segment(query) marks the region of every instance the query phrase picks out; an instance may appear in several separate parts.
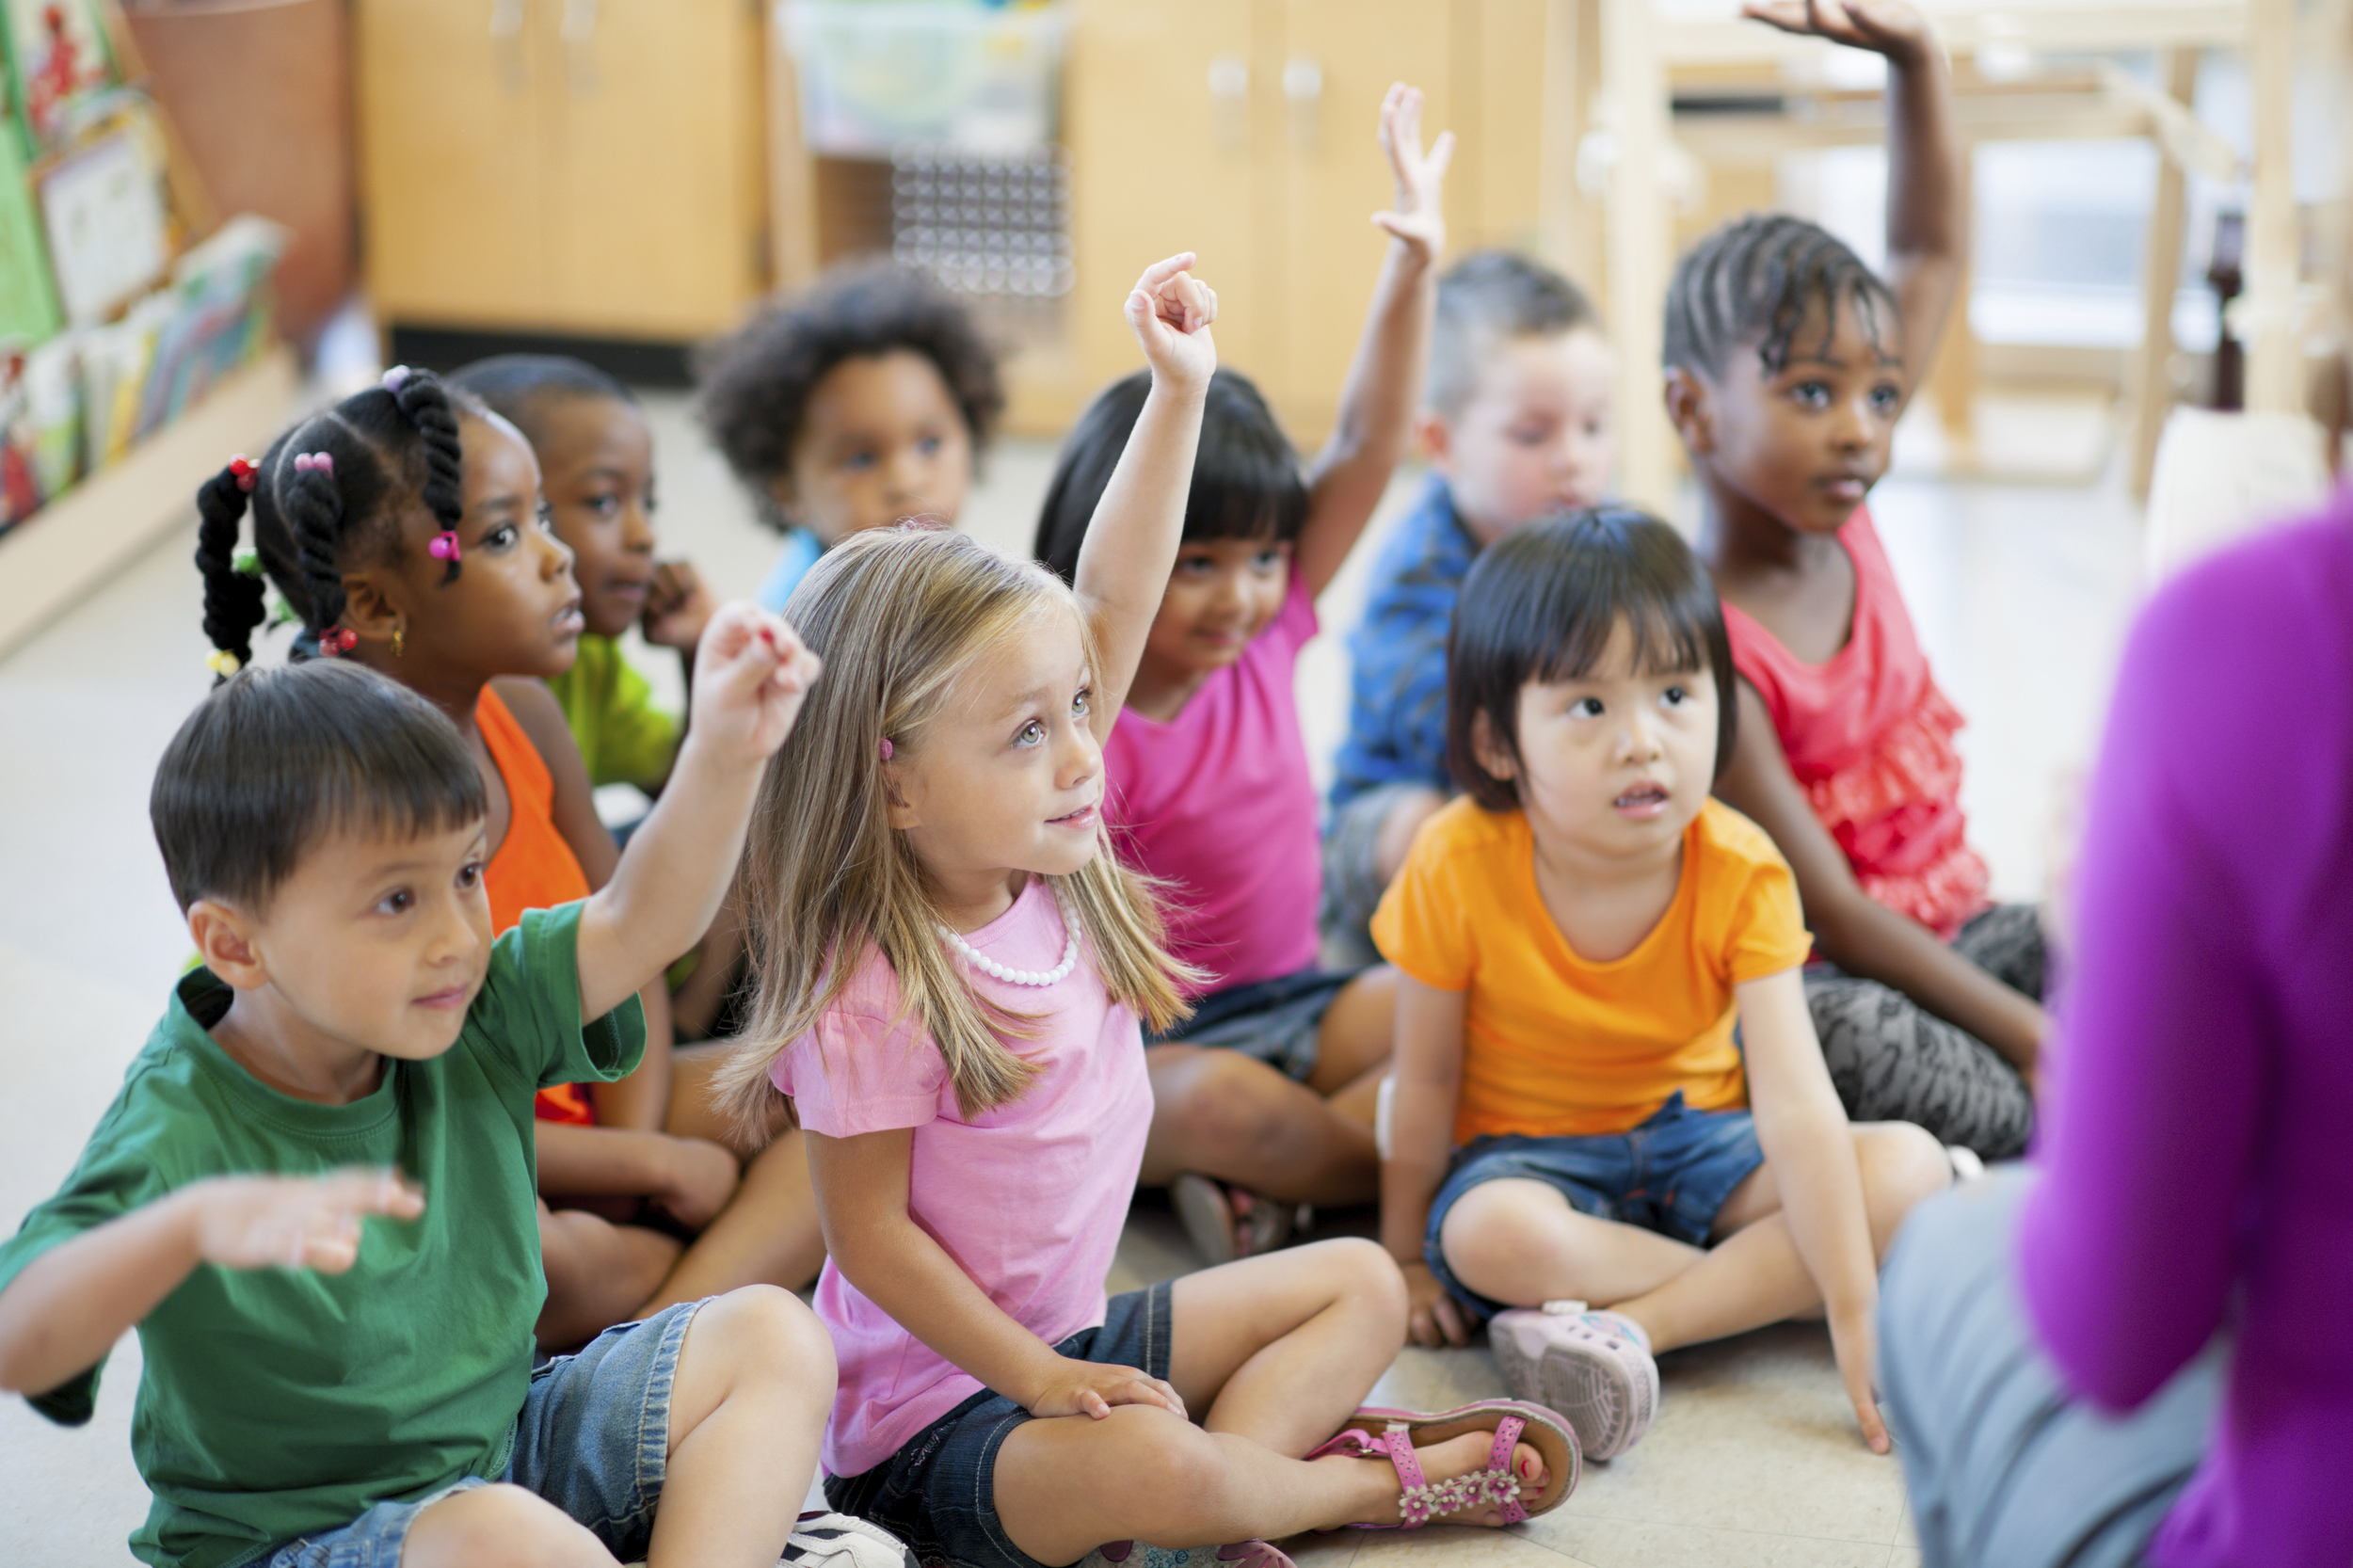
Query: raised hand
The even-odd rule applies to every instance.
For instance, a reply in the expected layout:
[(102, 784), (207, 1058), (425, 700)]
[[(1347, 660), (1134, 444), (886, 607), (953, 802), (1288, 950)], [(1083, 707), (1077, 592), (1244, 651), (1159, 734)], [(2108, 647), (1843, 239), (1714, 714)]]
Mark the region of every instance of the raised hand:
[(231, 1269), (301, 1268), (333, 1274), (348, 1271), (356, 1260), (365, 1217), (376, 1213), (410, 1221), (424, 1212), (424, 1193), (391, 1170), (354, 1167), (317, 1176), (227, 1176), (211, 1178), (187, 1190), (195, 1201), (196, 1246), (202, 1260)]
[(1931, 30), (1924, 15), (1906, 0), (1745, 0), (1743, 15), (1794, 35), (1817, 37), (1885, 56), (1896, 64), (1908, 63), (1922, 56), (1930, 46)]
[(743, 746), (755, 761), (772, 756), (782, 744), (823, 665), (785, 621), (741, 602), (725, 605), (713, 614), (698, 646), (694, 680), (691, 736), (706, 735), (725, 744)]
[(1188, 251), (1148, 266), (1126, 302), (1126, 315), (1157, 381), (1187, 389), (1205, 388), (1216, 366), (1216, 352), (1209, 328), (1218, 312), (1215, 291), (1190, 274), (1195, 255)]
[(1153, 1404), (1184, 1418), (1187, 1414), (1183, 1401), (1171, 1385), (1134, 1368), (1057, 1357), (1059, 1365), (1026, 1408), (1037, 1417), (1081, 1415), (1099, 1420), (1108, 1416), (1112, 1406), (1124, 1404)]
[(684, 650), (696, 649), (716, 606), (695, 568), (684, 560), (658, 563), (640, 625), (647, 643)]
[(1444, 132), (1425, 153), (1421, 141), (1424, 96), (1420, 89), (1398, 82), (1389, 88), (1381, 110), (1379, 142), (1391, 166), (1395, 193), (1392, 209), (1373, 214), (1370, 221), (1416, 250), (1425, 266), (1444, 251), (1446, 233), (1442, 206), (1443, 182), (1456, 143), (1452, 132)]

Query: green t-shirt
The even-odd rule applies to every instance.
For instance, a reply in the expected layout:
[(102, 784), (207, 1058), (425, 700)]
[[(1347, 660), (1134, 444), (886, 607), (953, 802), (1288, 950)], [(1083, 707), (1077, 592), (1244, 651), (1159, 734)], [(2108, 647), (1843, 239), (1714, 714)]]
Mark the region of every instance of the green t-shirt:
[[(231, 1568), (296, 1536), (344, 1525), (379, 1500), (417, 1498), (471, 1475), (495, 1479), (505, 1466), (533, 1366), (533, 1328), (545, 1296), (536, 1208), (533, 1094), (540, 1085), (623, 1076), (644, 1053), (644, 1017), (635, 999), (586, 1026), (580, 1017), (576, 904), (532, 912), (495, 943), (486, 982), (453, 1048), (429, 1062), (388, 1060), (377, 1091), (347, 1106), (322, 1105), (281, 1096), (235, 1064), (207, 1032), (227, 1012), (231, 991), (205, 968), (187, 974), (64, 1186), (0, 1250), (0, 1290), (47, 1250), (195, 1180), (227, 1173), (308, 1174), (353, 1164), (397, 1166), (424, 1186), (428, 1206), (417, 1221), (368, 1220), (356, 1264), (346, 1274), (200, 1266), (137, 1326), (146, 1360), (131, 1433), (135, 1459), (154, 1501), (131, 1547), (145, 1563)], [(53, 1420), (79, 1425), (92, 1415), (99, 1367), (31, 1401)]]
[(680, 739), (678, 719), (655, 707), (649, 682), (624, 658), (617, 639), (583, 633), (572, 669), (548, 681), (560, 705), (585, 762), (592, 784), (629, 783), (650, 789), (665, 779), (673, 765)]

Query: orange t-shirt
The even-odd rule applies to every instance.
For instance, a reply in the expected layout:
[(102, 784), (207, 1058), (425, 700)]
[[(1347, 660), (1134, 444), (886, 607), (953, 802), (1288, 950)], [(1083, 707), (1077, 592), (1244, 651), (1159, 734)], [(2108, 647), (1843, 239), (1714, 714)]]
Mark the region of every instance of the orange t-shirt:
[[(475, 719), (491, 759), (504, 782), (511, 805), (507, 833), (483, 873), (496, 936), (519, 924), (526, 908), (549, 908), (587, 898), (592, 890), (573, 852), (552, 821), (552, 776), (532, 741), (493, 689), (486, 685), (477, 703)], [(594, 1111), (579, 1084), (565, 1084), (540, 1089), (534, 1110), (540, 1119), (581, 1125), (594, 1125)]]
[(1577, 1136), (1625, 1132), (1648, 1118), (1678, 1089), (1697, 1110), (1737, 1109), (1748, 1100), (1741, 1059), (1734, 1041), (1734, 985), (1801, 966), (1810, 950), (1792, 873), (1766, 833), (1712, 797), (1686, 831), (1679, 886), (1667, 911), (1631, 953), (1611, 963), (1592, 963), (1573, 951), (1543, 904), (1536, 879), (1533, 835), (1524, 813), (1490, 814), (1465, 796), (1436, 814), (1418, 833), (1406, 864), (1380, 904), (1370, 929), (1382, 954), (1408, 975), (1437, 989), (1466, 993), (1464, 1056), (1453, 1135), (1458, 1145), (1485, 1135)]

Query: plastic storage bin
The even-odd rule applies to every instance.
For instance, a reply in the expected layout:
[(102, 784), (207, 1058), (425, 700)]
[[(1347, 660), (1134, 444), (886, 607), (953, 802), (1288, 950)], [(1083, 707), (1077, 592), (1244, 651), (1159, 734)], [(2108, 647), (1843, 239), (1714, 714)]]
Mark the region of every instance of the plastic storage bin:
[(1054, 139), (1067, 17), (1064, 5), (990, 7), (974, 0), (782, 0), (776, 17), (796, 68), (804, 141), (814, 153), (877, 158), (911, 142), (975, 153), (1004, 154), (1040, 147)]

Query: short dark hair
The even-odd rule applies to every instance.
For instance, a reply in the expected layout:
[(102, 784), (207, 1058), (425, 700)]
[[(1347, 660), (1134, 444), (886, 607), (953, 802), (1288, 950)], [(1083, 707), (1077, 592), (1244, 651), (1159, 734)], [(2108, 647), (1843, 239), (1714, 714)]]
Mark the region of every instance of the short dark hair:
[(517, 426), (536, 448), (541, 440), (539, 414), (552, 402), (568, 399), (609, 399), (633, 408), (638, 402), (633, 392), (615, 376), (579, 359), (560, 355), (507, 354), (478, 360), (449, 375), (447, 384), (456, 391), (468, 393)]
[(1899, 334), (1900, 319), (1894, 292), (1849, 248), (1818, 225), (1784, 214), (1752, 215), (1728, 222), (1701, 240), (1678, 262), (1667, 294), (1663, 365), (1715, 376), (1737, 345), (1754, 342), (1765, 375), (1777, 375), (1789, 360), (1794, 338), (1809, 319), (1819, 315), (1825, 345), (1835, 333), (1840, 306), (1851, 298), (1875, 346), (1884, 348), (1882, 334), (1891, 326)]
[(488, 802), (479, 768), (453, 722), (424, 697), (365, 666), (341, 660), (323, 660), (274, 669), (246, 668), (214, 690), (180, 727), (160, 761), (151, 792), (150, 817), (175, 897), (184, 912), (199, 899), (213, 897), (260, 913), (317, 843), (337, 831), (356, 830), (411, 836), (463, 826), (486, 817)]
[[(1181, 536), (1185, 540), (1227, 539), (1295, 540), (1304, 526), (1310, 498), (1295, 454), (1257, 386), (1237, 371), (1215, 370), (1208, 391)], [(1077, 560), (1091, 520), (1142, 411), (1152, 382), (1149, 371), (1136, 373), (1106, 388), (1081, 415), (1066, 440), (1045, 497), (1032, 552), (1066, 582), (1074, 582)]]
[(1564, 275), (1526, 255), (1512, 250), (1491, 249), (1470, 253), (1438, 280), (1425, 400), (1429, 407), (1449, 419), (1458, 416), (1476, 392), (1481, 363), (1497, 340), (1561, 334), (1599, 324), (1590, 297)]
[(1449, 631), (1447, 680), (1448, 762), (1455, 780), (1485, 809), (1503, 813), (1522, 805), (1516, 778), (1497, 777), (1480, 761), (1474, 743), (1478, 718), (1484, 715), (1492, 741), (1519, 761), (1517, 717), (1520, 690), (1528, 682), (1575, 680), (1589, 673), (1601, 659), (1620, 621), (1629, 626), (1636, 670), (1711, 672), (1719, 699), (1715, 776), (1727, 767), (1737, 735), (1736, 678), (1721, 603), (1709, 574), (1673, 527), (1647, 513), (1621, 505), (1559, 514), (1529, 525), (1482, 552), (1464, 584)]
[(844, 360), (904, 350), (922, 355), (933, 363), (963, 418), (977, 456), (987, 446), (1005, 401), (995, 351), (985, 340), (964, 303), (925, 274), (887, 262), (855, 264), (831, 271), (797, 299), (772, 303), (739, 330), (704, 344), (696, 357), (701, 420), (739, 479), (750, 489), (762, 519), (780, 528), (790, 525), (775, 503), (772, 486), (788, 474), (810, 398), (823, 378)]

